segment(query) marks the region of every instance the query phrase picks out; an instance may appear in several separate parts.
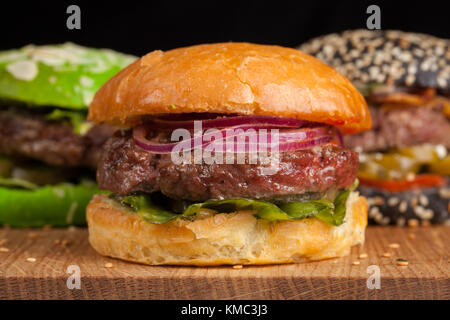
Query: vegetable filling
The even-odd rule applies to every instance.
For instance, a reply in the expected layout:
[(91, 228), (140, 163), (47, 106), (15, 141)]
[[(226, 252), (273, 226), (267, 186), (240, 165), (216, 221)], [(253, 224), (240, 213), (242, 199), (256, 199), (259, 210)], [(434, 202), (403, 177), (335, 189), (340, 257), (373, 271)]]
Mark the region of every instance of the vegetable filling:
[(181, 218), (191, 220), (208, 217), (218, 213), (232, 213), (237, 211), (252, 210), (256, 218), (263, 219), (270, 221), (286, 221), (299, 220), (307, 218), (316, 218), (334, 226), (339, 226), (345, 222), (346, 206), (346, 202), (350, 192), (356, 188), (359, 180), (355, 180), (355, 183), (349, 188), (339, 191), (336, 197), (333, 201), (329, 200), (317, 200), (301, 202), (290, 202), (278, 205), (267, 201), (256, 200), (241, 198), (236, 198), (221, 200), (210, 200), (200, 203), (194, 203), (186, 206), (182, 213), (177, 214), (167, 208), (167, 206), (157, 199), (162, 195), (148, 194), (139, 194), (119, 197), (112, 194), (110, 198), (114, 199), (123, 206), (130, 209), (148, 222), (156, 224), (160, 224), (168, 222), (177, 218)]

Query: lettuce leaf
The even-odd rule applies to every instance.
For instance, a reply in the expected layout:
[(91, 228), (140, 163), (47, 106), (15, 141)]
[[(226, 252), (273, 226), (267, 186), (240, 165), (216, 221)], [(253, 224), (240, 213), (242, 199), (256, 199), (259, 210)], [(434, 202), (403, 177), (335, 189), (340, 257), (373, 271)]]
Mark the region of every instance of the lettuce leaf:
[(130, 208), (141, 217), (148, 222), (158, 224), (165, 223), (177, 218), (195, 219), (202, 209), (206, 209), (213, 210), (217, 213), (230, 213), (245, 210), (253, 210), (255, 217), (269, 221), (280, 221), (299, 220), (314, 217), (334, 226), (338, 226), (345, 222), (346, 206), (346, 202), (351, 191), (355, 189), (358, 182), (356, 181), (352, 187), (340, 191), (334, 201), (322, 200), (318, 200), (303, 202), (291, 202), (278, 206), (270, 202), (265, 201), (240, 198), (235, 198), (223, 200), (211, 200), (201, 203), (196, 203), (191, 205), (181, 214), (174, 213), (153, 202), (150, 196), (145, 194), (128, 196), (115, 198), (119, 203)]
[(293, 219), (302, 219), (314, 216), (316, 216), (321, 213), (324, 215), (327, 214), (333, 214), (334, 206), (332, 202), (325, 200), (315, 200), (317, 201), (301, 202), (293, 202), (280, 205), (280, 208), (289, 215)]
[(239, 198), (232, 198), (234, 199), (218, 200), (211, 200), (201, 203), (194, 204), (187, 208), (183, 214), (185, 216), (194, 216), (198, 213), (199, 209), (212, 209), (219, 213), (230, 213), (245, 210), (251, 210), (256, 211), (255, 217), (271, 221), (288, 220), (294, 219), (274, 204), (264, 201)]
[(346, 210), (346, 202), (351, 190), (347, 189), (339, 192), (332, 205), (332, 209), (324, 209), (319, 211), (315, 216), (317, 218), (331, 225), (338, 226), (345, 222), (344, 221)]
[(134, 211), (142, 218), (147, 221), (156, 224), (160, 224), (165, 223), (180, 216), (179, 214), (174, 213), (154, 204), (153, 203), (148, 195), (133, 195), (119, 198), (118, 201), (123, 205), (130, 207)]
[(45, 117), (50, 120), (63, 120), (67, 119), (71, 123), (73, 130), (73, 132), (77, 134), (82, 135), (86, 134), (93, 125), (93, 124), (85, 119), (86, 117), (83, 112), (64, 110), (59, 109), (55, 109)]

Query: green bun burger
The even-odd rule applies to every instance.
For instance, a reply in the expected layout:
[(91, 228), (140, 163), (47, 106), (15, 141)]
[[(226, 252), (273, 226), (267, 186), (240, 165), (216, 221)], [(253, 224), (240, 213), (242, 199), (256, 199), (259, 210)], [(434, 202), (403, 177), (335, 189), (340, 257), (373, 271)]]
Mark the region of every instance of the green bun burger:
[(114, 131), (114, 128), (106, 125), (95, 126), (86, 120), (88, 107), (96, 91), (110, 78), (136, 58), (107, 49), (92, 49), (69, 43), (57, 45), (47, 45), (41, 46), (29, 45), (22, 48), (0, 52), (0, 224), (5, 224), (15, 227), (27, 227), (81, 225), (85, 225), (85, 208), (94, 193), (99, 191), (95, 181), (95, 171), (101, 147)]

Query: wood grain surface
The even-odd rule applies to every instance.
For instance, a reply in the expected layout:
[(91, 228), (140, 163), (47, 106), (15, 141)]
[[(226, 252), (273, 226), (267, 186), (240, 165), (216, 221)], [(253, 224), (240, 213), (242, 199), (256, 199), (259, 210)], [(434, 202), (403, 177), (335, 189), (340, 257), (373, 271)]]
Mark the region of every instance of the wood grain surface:
[[(446, 226), (432, 227), (414, 228), (372, 227), (367, 230), (367, 239), (364, 247), (354, 247), (350, 256), (318, 262), (299, 264), (236, 268), (230, 267), (212, 267), (208, 268), (188, 267), (147, 266), (124, 262), (99, 255), (89, 246), (86, 229), (36, 229), (20, 230), (0, 228), (0, 299), (450, 299), (450, 269), (449, 265), (450, 227)], [(79, 266), (81, 274), (81, 289), (68, 289), (67, 280), (70, 275), (66, 269), (71, 265)], [(381, 274), (381, 289), (368, 289), (367, 280), (370, 275), (367, 271), (369, 265), (379, 266)], [(396, 261), (399, 257), (408, 260), (408, 266), (398, 266)], [(383, 253), (391, 253), (390, 257), (382, 257)], [(365, 253), (369, 256), (365, 259), (359, 255)], [(398, 248), (389, 245), (394, 243), (399, 244)]]

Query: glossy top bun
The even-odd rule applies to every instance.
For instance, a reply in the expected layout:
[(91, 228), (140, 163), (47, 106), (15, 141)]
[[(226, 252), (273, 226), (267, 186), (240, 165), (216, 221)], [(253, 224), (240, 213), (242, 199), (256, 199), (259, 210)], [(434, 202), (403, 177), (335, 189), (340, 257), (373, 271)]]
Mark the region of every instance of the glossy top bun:
[(220, 43), (200, 45), (167, 51), (153, 51), (132, 64), (108, 81), (96, 94), (90, 108), (89, 119), (93, 121), (125, 126), (132, 126), (138, 124), (142, 115), (172, 113), (206, 113), (285, 116), (335, 125), (345, 133), (356, 133), (370, 128), (371, 121), (368, 109), (363, 97), (349, 81), (335, 70), (314, 58), (297, 50), (288, 48), (244, 43)]

